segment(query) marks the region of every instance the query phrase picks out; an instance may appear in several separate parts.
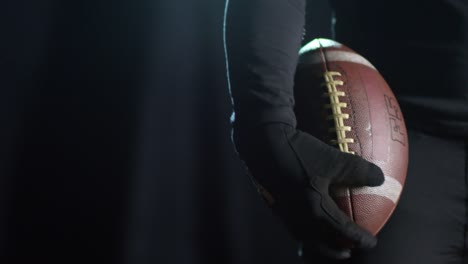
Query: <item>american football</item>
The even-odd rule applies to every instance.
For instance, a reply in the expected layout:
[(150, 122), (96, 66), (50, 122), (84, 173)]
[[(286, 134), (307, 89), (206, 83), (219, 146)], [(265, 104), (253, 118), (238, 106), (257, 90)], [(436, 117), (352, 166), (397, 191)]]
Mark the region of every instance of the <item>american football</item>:
[(327, 39), (315, 39), (300, 50), (300, 56), (295, 78), (295, 109), (299, 129), (309, 133), (347, 153), (358, 155), (380, 167), (385, 174), (385, 181), (383, 185), (376, 187), (347, 188), (340, 186), (333, 186), (330, 191), (340, 208), (355, 222), (375, 235), (379, 232), (391, 215), (397, 204), (406, 179), (408, 163), (408, 145), (407, 132), (402, 114), (396, 98), (385, 80), (373, 65), (362, 56), (345, 46), (335, 41)]

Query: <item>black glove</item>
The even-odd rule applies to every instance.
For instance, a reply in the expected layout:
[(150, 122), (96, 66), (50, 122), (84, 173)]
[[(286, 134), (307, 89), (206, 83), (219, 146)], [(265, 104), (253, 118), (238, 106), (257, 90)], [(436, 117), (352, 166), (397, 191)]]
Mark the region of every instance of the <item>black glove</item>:
[(245, 162), (261, 192), (273, 210), (282, 219), (293, 236), (304, 245), (303, 252), (305, 256), (310, 250), (334, 259), (342, 259), (350, 257), (350, 249), (343, 242), (351, 242), (353, 247), (360, 248), (373, 248), (376, 244), (376, 238), (352, 222), (337, 206), (328, 193), (331, 185), (353, 186), (377, 186), (383, 183), (384, 177), (379, 167), (366, 161), (358, 156), (341, 152), (337, 149), (329, 146), (306, 133), (296, 130), (291, 126), (279, 123), (273, 123), (253, 129), (234, 131), (234, 137), (237, 149), (241, 157)]
[[(237, 150), (247, 166), (259, 188), (275, 213), (279, 215), (295, 238), (303, 244), (303, 252), (306, 259), (311, 254), (318, 254), (335, 259), (344, 259), (350, 257), (350, 247), (363, 248), (370, 248), (376, 245), (376, 238), (353, 223), (337, 206), (329, 195), (329, 187), (333, 185), (356, 186), (376, 186), (382, 184), (384, 178), (381, 170), (376, 166), (355, 155), (343, 153), (306, 133), (296, 130), (296, 122), (294, 112), (293, 81), (304, 24), (305, 0), (229, 0), (225, 24), (225, 39), (231, 92), (235, 114), (234, 129), (234, 140)], [(341, 241), (351, 241), (352, 245), (346, 244)]]

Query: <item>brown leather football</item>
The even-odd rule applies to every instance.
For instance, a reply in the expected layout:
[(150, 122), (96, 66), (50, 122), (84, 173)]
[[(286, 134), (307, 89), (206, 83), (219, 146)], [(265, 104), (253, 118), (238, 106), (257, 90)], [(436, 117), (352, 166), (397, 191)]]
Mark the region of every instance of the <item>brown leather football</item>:
[(358, 155), (371, 162), (375, 163), (383, 170), (385, 177), (384, 185), (377, 187), (348, 188), (335, 186), (331, 190), (333, 196), (338, 205), (352, 220), (372, 233), (377, 234), (390, 217), (396, 206), (403, 188), (407, 173), (408, 159), (408, 145), (407, 132), (404, 120), (397, 101), (387, 83), (371, 63), (349, 48), (335, 41), (326, 39), (315, 39), (301, 49), (295, 82), (295, 95), (296, 103), (295, 110), (298, 122), (298, 128), (311, 134), (337, 147), (342, 151)]

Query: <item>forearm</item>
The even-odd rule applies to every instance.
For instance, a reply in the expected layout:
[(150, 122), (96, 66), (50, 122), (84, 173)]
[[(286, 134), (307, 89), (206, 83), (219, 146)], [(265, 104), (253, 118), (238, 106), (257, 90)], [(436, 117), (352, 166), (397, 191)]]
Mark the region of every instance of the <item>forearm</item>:
[(305, 0), (228, 0), (225, 27), (225, 40), (230, 88), (235, 114), (234, 130), (250, 129), (255, 126), (273, 122), (277, 122), (295, 126), (296, 122), (293, 110), (294, 103), (293, 92), (293, 82), (305, 20)]

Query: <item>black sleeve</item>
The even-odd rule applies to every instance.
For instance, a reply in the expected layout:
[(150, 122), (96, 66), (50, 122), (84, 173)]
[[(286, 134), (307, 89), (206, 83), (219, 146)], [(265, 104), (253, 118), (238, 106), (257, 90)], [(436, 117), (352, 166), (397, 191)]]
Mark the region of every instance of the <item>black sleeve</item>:
[(294, 104), (293, 91), (294, 76), (300, 47), (304, 31), (305, 17), (305, 0), (229, 0), (226, 7), (225, 30), (225, 40), (229, 83), (235, 113), (234, 130), (241, 130), (268, 123), (283, 123), (295, 127), (296, 121), (293, 109)]

